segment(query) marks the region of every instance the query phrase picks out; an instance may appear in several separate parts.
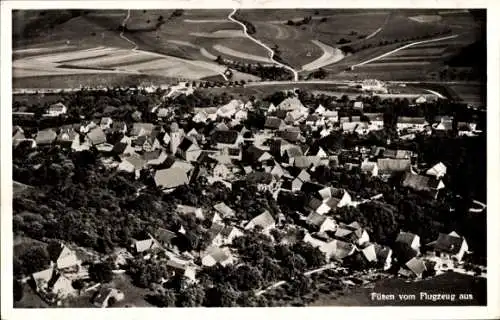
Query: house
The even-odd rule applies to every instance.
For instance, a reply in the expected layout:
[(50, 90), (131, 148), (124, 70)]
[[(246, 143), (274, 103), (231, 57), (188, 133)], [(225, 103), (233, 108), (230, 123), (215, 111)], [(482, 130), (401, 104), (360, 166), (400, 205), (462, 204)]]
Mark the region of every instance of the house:
[(305, 153), (306, 156), (315, 156), (319, 158), (327, 158), (328, 156), (328, 155), (324, 149), (320, 146), (316, 144), (310, 147), (309, 147)]
[(364, 113), (364, 115), (368, 120), (370, 124), (370, 130), (378, 130), (382, 129), (384, 125), (383, 114), (384, 113)]
[(432, 167), (426, 171), (426, 175), (432, 176), (436, 178), (437, 179), (441, 179), (446, 174), (447, 168), (442, 162), (439, 162)]
[(109, 117), (103, 117), (102, 119), (101, 117), (100, 125), (99, 125), (102, 130), (105, 130), (110, 129), (113, 122), (113, 120)]
[(377, 258), (377, 265), (384, 270), (388, 270), (391, 268), (392, 264), (392, 249), (386, 246), (375, 244), (375, 250)]
[(158, 149), (161, 147), (160, 143), (156, 137), (149, 135), (143, 135), (137, 137), (131, 141), (131, 145), (137, 153), (138, 152), (150, 152)]
[(155, 173), (154, 179), (156, 186), (163, 188), (161, 189), (169, 190), (185, 184), (188, 184), (189, 180), (184, 170), (178, 167), (176, 168), (171, 168), (159, 170)]
[(475, 131), (476, 131), (477, 124), (472, 122), (459, 122), (457, 123), (458, 135), (461, 136), (473, 136)]
[(158, 228), (156, 231), (155, 235), (155, 239), (157, 240), (160, 245), (167, 249), (173, 249), (174, 247), (174, 239), (178, 238), (176, 233), (166, 229), (162, 228)]
[(248, 111), (244, 110), (239, 110), (234, 114), (234, 118), (237, 122), (241, 122), (242, 120), (246, 120), (248, 117)]
[(362, 101), (355, 101), (353, 104), (353, 108), (354, 110), (358, 110), (362, 111), (364, 106)]
[(270, 230), (274, 228), (275, 226), (275, 221), (271, 214), (266, 210), (261, 214), (255, 217), (246, 224), (245, 229), (248, 230), (254, 229), (255, 227), (259, 227), (263, 230), (262, 231), (264, 234), (268, 234)]
[(286, 123), (288, 123), (292, 124), (300, 121), (305, 118), (305, 114), (298, 110), (294, 110), (294, 111), (287, 112), (285, 119), (284, 119)]
[(398, 243), (402, 244), (416, 251), (417, 253), (420, 252), (420, 237), (417, 235), (412, 233), (406, 232), (401, 231), (398, 235), (395, 242)]
[(267, 190), (268, 191), (272, 191), (275, 185), (275, 181), (273, 175), (267, 172), (257, 171), (253, 171), (245, 177), (245, 181), (246, 180), (252, 184), (256, 184), (258, 189), (261, 191)]
[(119, 155), (127, 156), (131, 155), (135, 153), (135, 149), (129, 143), (125, 142), (119, 142), (114, 145), (112, 150), (111, 152), (116, 155), (121, 156)]
[(225, 225), (220, 222), (217, 222), (212, 224), (212, 225), (208, 232), (210, 236), (212, 246), (218, 247), (232, 244), (232, 243), (235, 238), (243, 236), (245, 234), (241, 230), (233, 226), (229, 226)]
[(405, 265), (401, 267), (398, 273), (400, 275), (404, 277), (413, 278), (421, 278), (426, 268), (424, 261), (421, 259), (414, 257), (405, 263)]
[(62, 129), (56, 139), (56, 143), (60, 145), (65, 148), (71, 148), (72, 150), (76, 150), (79, 148), (80, 144), (80, 135), (73, 129)]
[(217, 112), (217, 116), (221, 117), (222, 118), (232, 118), (235, 113), (243, 106), (243, 102), (242, 101), (233, 99), (227, 104), (218, 108)]
[(177, 205), (177, 211), (185, 215), (190, 215), (202, 220), (206, 219), (205, 218), (202, 208), (200, 208), (184, 205)]
[(360, 226), (356, 221), (352, 223), (347, 225), (342, 223), (336, 229), (334, 237), (343, 241), (352, 243), (358, 245), (362, 245), (369, 241), (369, 236), (366, 230)]
[(159, 243), (154, 239), (150, 237), (150, 238), (142, 240), (133, 240), (132, 245), (133, 252), (138, 253), (142, 253), (148, 251), (150, 251), (161, 248)]
[(378, 167), (377, 162), (368, 161), (366, 158), (361, 164), (361, 171), (366, 174), (373, 177), (378, 175), (379, 168)]
[(359, 249), (359, 251), (363, 258), (369, 263), (377, 263), (378, 259), (376, 251), (375, 244), (367, 242), (362, 245)]
[(292, 143), (299, 142), (304, 142), (305, 138), (303, 137), (299, 128), (291, 127), (287, 127), (286, 129), (278, 131), (276, 134), (280, 138)]
[(127, 131), (127, 126), (125, 122), (121, 121), (113, 121), (111, 125), (110, 131), (113, 132), (117, 132), (125, 134)]
[(196, 161), (201, 153), (201, 150), (195, 140), (189, 137), (185, 137), (179, 145), (178, 144), (177, 150), (177, 154), (182, 158), (187, 161), (191, 162)]
[(406, 174), (402, 184), (402, 186), (412, 189), (415, 191), (423, 191), (428, 193), (435, 198), (437, 197), (439, 191), (445, 187), (443, 181), (439, 180), (432, 177), (425, 176), (408, 172)]
[(389, 149), (385, 149), (383, 152), (383, 156), (384, 158), (399, 159), (411, 159), (412, 153), (411, 151), (407, 150), (403, 150), (397, 149), (399, 150)]
[(55, 131), (51, 129), (47, 129), (39, 131), (38, 132), (35, 139), (35, 141), (37, 146), (52, 144), (55, 140), (57, 137), (57, 135)]
[(247, 161), (254, 164), (261, 163), (273, 159), (273, 156), (269, 153), (253, 145), (252, 145), (246, 149), (244, 153), (243, 158)]
[(145, 166), (146, 162), (142, 157), (135, 153), (130, 154), (130, 155), (123, 158), (122, 159), (117, 168), (118, 171), (123, 171), (136, 174), (134, 175), (137, 180), (140, 176), (140, 172)]
[(233, 176), (233, 174), (231, 170), (225, 165), (221, 163), (218, 163), (213, 169), (213, 176), (217, 178), (223, 179), (227, 179)]
[(101, 288), (93, 300), (93, 304), (97, 307), (104, 308), (111, 306), (116, 302), (123, 300), (125, 296), (123, 292), (114, 288)]
[(217, 130), (212, 134), (211, 139), (212, 143), (214, 143), (216, 148), (220, 150), (230, 148), (239, 148), (243, 141), (243, 136), (240, 135), (238, 131), (232, 130)]
[(150, 123), (144, 123), (136, 122), (138, 123), (133, 123), (133, 126), (131, 130), (130, 135), (131, 137), (146, 136), (151, 135), (154, 129), (154, 124)]
[(339, 111), (331, 110), (327, 110), (323, 115), (327, 122), (334, 123), (338, 122), (339, 121), (338, 112)]
[(208, 114), (204, 111), (199, 111), (193, 116), (192, 121), (196, 123), (206, 123), (208, 119)]
[(82, 122), (80, 126), (80, 133), (87, 133), (91, 130), (97, 127), (97, 125), (94, 121), (90, 121), (86, 120)]
[(315, 156), (298, 156), (291, 159), (291, 163), (294, 167), (302, 169), (306, 169), (313, 168), (320, 165), (322, 161), (323, 160), (319, 157)]
[(402, 173), (407, 172), (411, 170), (411, 159), (395, 159), (383, 158), (379, 158), (377, 161), (378, 171), (378, 175), (383, 175), (387, 176), (391, 175), (395, 173)]
[(276, 117), (271, 116), (267, 116), (265, 121), (264, 128), (274, 130), (281, 130), (285, 128), (285, 123), (283, 120)]
[(467, 242), (464, 237), (459, 236), (456, 232), (452, 232), (449, 234), (440, 233), (437, 240), (436, 240), (426, 245), (431, 248), (435, 254), (435, 255), (444, 259), (448, 258), (459, 262), (462, 261), (464, 254), (468, 252), (468, 246)]
[(190, 282), (196, 282), (196, 275), (197, 267), (194, 265), (190, 263), (185, 263), (184, 260), (182, 264), (179, 260), (180, 259), (170, 259), (166, 261), (165, 266), (167, 270), (172, 276), (177, 275), (175, 274), (180, 275), (184, 278)]
[(235, 212), (223, 202), (220, 202), (213, 206), (214, 210), (223, 218), (231, 218), (235, 216)]
[(158, 108), (156, 111), (157, 116), (159, 119), (163, 119), (168, 117), (170, 113), (168, 109), (166, 108)]
[(321, 104), (315, 109), (314, 113), (319, 114), (317, 115), (322, 115), (326, 112), (326, 108), (322, 105)]
[(427, 102), (427, 100), (425, 96), (420, 96), (415, 99), (415, 104), (422, 104)]
[(50, 106), (48, 110), (46, 115), (52, 117), (56, 117), (67, 113), (67, 108), (63, 103), (59, 102)]
[(342, 260), (347, 257), (355, 253), (356, 247), (354, 244), (340, 240), (334, 239), (326, 244), (319, 249), (326, 254), (327, 259), (334, 260)]
[(106, 136), (104, 132), (100, 127), (96, 127), (96, 128), (90, 130), (90, 131), (87, 135), (87, 139), (89, 143), (95, 146), (106, 142)]
[(163, 164), (167, 159), (168, 157), (167, 153), (163, 150), (157, 149), (153, 151), (144, 152), (142, 156), (142, 157), (146, 162), (147, 165), (155, 166)]
[(307, 109), (301, 102), (297, 97), (289, 97), (285, 99), (277, 106), (278, 111), (279, 110), (292, 111), (298, 110), (296, 111), (306, 112)]
[(70, 249), (65, 245), (61, 243), (55, 250), (51, 250), (50, 254), (50, 258), (53, 263), (58, 270), (65, 270), (74, 269), (78, 270), (80, 267), (82, 262), (77, 256), (74, 251)]
[(435, 118), (435, 122), (432, 127), (435, 129), (433, 130), (444, 131), (449, 131), (453, 130), (453, 117), (451, 116), (438, 116)]
[(53, 302), (58, 299), (61, 299), (77, 295), (77, 290), (73, 288), (72, 281), (60, 272), (59, 272), (54, 268), (49, 268), (32, 274), (32, 279), (35, 285), (36, 291), (44, 297), (51, 302)]
[(403, 130), (403, 129), (419, 131), (423, 131), (424, 129), (428, 124), (424, 117), (398, 117), (398, 120), (396, 126), (398, 130)]
[(324, 215), (314, 212), (313, 212), (307, 217), (306, 222), (307, 224), (315, 228), (320, 231), (318, 232), (335, 231), (337, 226), (337, 225), (333, 219)]
[(282, 161), (287, 163), (292, 166), (294, 162), (294, 158), (303, 156), (303, 152), (301, 148), (299, 146), (291, 144), (288, 144), (283, 146), (282, 151)]
[(210, 247), (206, 249), (206, 250), (201, 260), (203, 266), (210, 267), (219, 264), (225, 266), (233, 263), (235, 260), (229, 248)]

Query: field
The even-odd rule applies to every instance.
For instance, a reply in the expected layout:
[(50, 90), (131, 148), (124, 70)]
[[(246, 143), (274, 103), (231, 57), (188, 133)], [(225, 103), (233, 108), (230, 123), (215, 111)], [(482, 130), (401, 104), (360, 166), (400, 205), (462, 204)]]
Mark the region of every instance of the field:
[[(166, 82), (179, 78), (190, 80), (215, 78), (222, 79), (225, 67), (214, 62), (218, 56), (237, 63), (269, 64), (269, 52), (262, 46), (245, 37), (239, 25), (227, 19), (231, 9), (204, 10), (196, 9), (174, 13), (174, 10), (131, 10), (127, 20), (127, 10), (101, 10), (79, 11), (61, 10), (59, 17), (53, 12), (34, 11), (14, 13), (14, 83), (19, 85), (18, 79), (39, 76), (43, 78), (69, 75), (82, 77), (98, 75), (108, 78), (113, 75), (119, 78), (135, 75), (165, 78)], [(237, 12), (236, 18), (247, 20), (256, 27), (253, 37), (274, 49), (283, 62), (298, 71), (304, 76), (320, 68), (328, 70), (328, 78), (379, 78), (383, 80), (426, 80), (432, 78), (428, 74), (442, 67), (446, 61), (465, 46), (477, 40), (482, 30), (472, 15), (466, 12), (451, 13), (438, 10), (396, 10), (322, 9), (272, 10), (242, 9)], [(413, 46), (387, 54), (392, 51), (419, 39), (426, 39), (436, 32), (450, 31), (457, 38)], [(344, 44), (356, 49), (356, 53), (346, 55), (338, 49)], [(254, 76), (238, 73), (238, 80), (256, 80)], [(370, 63), (364, 62), (383, 54), (387, 55)], [(361, 64), (355, 71), (345, 72), (349, 67)], [(304, 17), (311, 17), (310, 22), (300, 24)], [(125, 23), (126, 29), (122, 36), (119, 28)]]

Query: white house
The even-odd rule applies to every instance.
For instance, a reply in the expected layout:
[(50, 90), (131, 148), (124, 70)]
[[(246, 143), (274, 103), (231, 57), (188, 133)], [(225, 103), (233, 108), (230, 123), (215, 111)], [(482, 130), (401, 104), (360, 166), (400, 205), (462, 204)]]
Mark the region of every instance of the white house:
[(52, 105), (51, 105), (48, 110), (46, 115), (52, 117), (56, 117), (67, 113), (67, 107), (63, 104), (60, 102), (57, 103)]

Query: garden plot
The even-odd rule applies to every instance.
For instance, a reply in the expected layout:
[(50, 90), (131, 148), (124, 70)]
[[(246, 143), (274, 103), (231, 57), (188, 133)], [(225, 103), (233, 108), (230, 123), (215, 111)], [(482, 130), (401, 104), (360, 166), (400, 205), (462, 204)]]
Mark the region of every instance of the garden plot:
[(272, 63), (272, 60), (268, 57), (255, 55), (240, 51), (234, 50), (225, 46), (217, 44), (213, 46), (213, 49), (223, 54), (238, 58), (260, 62), (268, 63)]
[(323, 50), (323, 55), (317, 59), (309, 63), (302, 66), (302, 70), (309, 71), (315, 70), (323, 67), (324, 66), (332, 64), (337, 62), (343, 59), (344, 55), (340, 49), (334, 48), (316, 40), (311, 41)]
[(38, 61), (52, 63), (60, 63), (86, 58), (90, 58), (101, 55), (105, 54), (109, 54), (117, 50), (116, 48), (104, 47), (97, 47), (95, 48), (72, 51), (52, 54), (48, 54), (44, 55), (31, 57), (31, 59), (35, 59)]
[(189, 34), (196, 37), (219, 38), (231, 38), (246, 37), (243, 32), (242, 30), (218, 30), (210, 33), (202, 32), (195, 32)]

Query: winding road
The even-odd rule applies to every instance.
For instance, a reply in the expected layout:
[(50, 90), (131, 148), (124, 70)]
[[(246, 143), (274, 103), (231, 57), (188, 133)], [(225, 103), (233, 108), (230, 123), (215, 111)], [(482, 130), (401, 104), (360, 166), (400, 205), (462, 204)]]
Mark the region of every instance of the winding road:
[(233, 18), (234, 14), (239, 10), (235, 8), (228, 16), (228, 19), (233, 22), (238, 24), (243, 28), (243, 32), (246, 37), (255, 43), (266, 49), (270, 54), (270, 58), (273, 63), (292, 72), (294, 79), (294, 81), (298, 81), (298, 73), (296, 70), (289, 66), (279, 62), (274, 59), (275, 52), (269, 47), (260, 41), (248, 34), (248, 32), (247, 28), (245, 24)]

